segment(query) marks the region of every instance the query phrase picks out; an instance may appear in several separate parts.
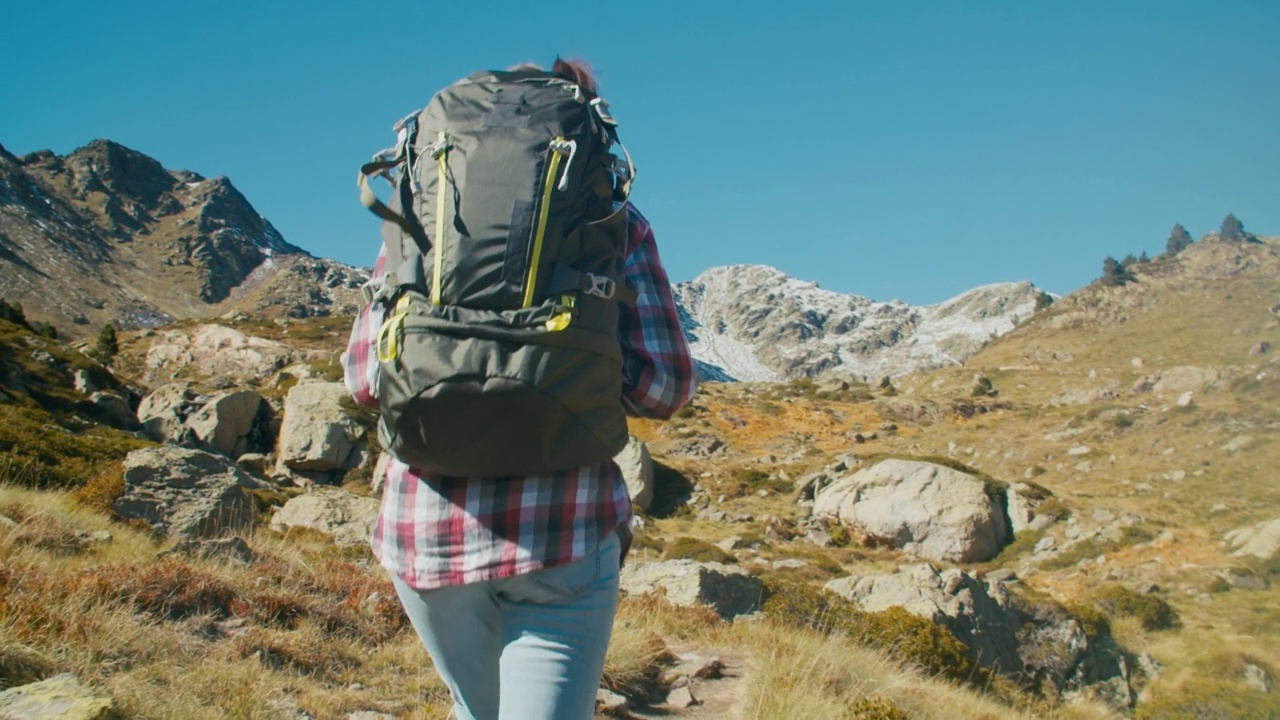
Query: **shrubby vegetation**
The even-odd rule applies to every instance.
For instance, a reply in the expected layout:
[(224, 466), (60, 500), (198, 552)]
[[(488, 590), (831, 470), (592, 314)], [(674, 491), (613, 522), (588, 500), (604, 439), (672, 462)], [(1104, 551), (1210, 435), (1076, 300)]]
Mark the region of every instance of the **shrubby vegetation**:
[(986, 675), (970, 661), (967, 646), (944, 627), (914, 615), (899, 606), (878, 612), (865, 612), (855, 603), (831, 592), (800, 583), (766, 582), (765, 612), (770, 621), (793, 627), (808, 628), (827, 635), (842, 634), (859, 644), (882, 650), (908, 664), (917, 666), (932, 675), (963, 681), (973, 681)]

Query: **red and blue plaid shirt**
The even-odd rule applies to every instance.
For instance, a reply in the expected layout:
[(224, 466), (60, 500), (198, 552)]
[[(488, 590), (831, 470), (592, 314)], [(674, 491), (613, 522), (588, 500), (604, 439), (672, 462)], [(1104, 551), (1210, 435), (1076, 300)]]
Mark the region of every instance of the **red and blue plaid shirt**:
[[(420, 473), (393, 458), (387, 466), (381, 509), (370, 545), (383, 566), (417, 589), (429, 589), (513, 576), (583, 558), (620, 526), (631, 522), (632, 509), (625, 481), (616, 463), (515, 479), (463, 478)], [(639, 293), (637, 302), (623, 311), (618, 332), (624, 355), (623, 405), (631, 416), (667, 418), (691, 398), (697, 385), (696, 373), (649, 222), (628, 204), (629, 238), (625, 268), (626, 282)], [(374, 344), (383, 316), (382, 306), (376, 302), (357, 316), (343, 361), (347, 386), (358, 403), (377, 408), (377, 365)], [(374, 278), (385, 274), (385, 248), (375, 264)]]

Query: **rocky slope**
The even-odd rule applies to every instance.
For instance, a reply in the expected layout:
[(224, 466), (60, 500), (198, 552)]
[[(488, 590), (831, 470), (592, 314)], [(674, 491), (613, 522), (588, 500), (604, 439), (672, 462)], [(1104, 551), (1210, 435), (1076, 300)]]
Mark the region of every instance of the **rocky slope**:
[(982, 286), (939, 304), (920, 307), (897, 301), (883, 302), (827, 291), (767, 266), (740, 265), (711, 269), (691, 282), (678, 284), (674, 289), (695, 354), (707, 378), (751, 381), (786, 379), (832, 372), (859, 380), (959, 365), (991, 339), (1012, 330), (1019, 321), (1029, 318), (1048, 297), (1028, 281)]
[(150, 157), (108, 140), (97, 140), (63, 157), (43, 150), (17, 158), (0, 147), (0, 296), (24, 304), (28, 318), (53, 324), (68, 335), (85, 335), (108, 321), (126, 328), (158, 326), (179, 319), (205, 316), (238, 306), (303, 316), (352, 310), (364, 272), (331, 261), (316, 259), (287, 241), (224, 176), (210, 179), (186, 170), (169, 170)]

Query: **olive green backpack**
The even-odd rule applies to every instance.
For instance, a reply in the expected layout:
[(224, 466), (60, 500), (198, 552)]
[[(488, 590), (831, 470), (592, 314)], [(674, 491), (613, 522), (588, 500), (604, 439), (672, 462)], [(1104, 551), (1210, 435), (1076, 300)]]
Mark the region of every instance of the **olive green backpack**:
[[(635, 292), (622, 282), (628, 235), (626, 203), (634, 171), (624, 148), (622, 160), (611, 153), (618, 129), (603, 100), (559, 75), (537, 71), (483, 71), (453, 83), (436, 94), (426, 108), (396, 123), (397, 143), (360, 169), (362, 203), (382, 219), (387, 272), (381, 283), (367, 287), (367, 300), (383, 304), (384, 318), (377, 337), (380, 443), (398, 458), (418, 470), (457, 476), (520, 476), (603, 464), (624, 447), (628, 436), (622, 396), (622, 356), (618, 336), (620, 303), (634, 302)], [(372, 192), (368, 180), (381, 175), (393, 186), (385, 203)]]

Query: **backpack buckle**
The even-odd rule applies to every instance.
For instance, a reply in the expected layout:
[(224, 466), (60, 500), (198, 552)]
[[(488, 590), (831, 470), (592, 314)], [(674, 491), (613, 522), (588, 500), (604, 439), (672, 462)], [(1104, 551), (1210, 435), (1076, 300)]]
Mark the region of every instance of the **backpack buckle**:
[(601, 276), (588, 273), (584, 273), (584, 278), (589, 281), (589, 285), (582, 290), (585, 294), (606, 299), (612, 299), (616, 292), (616, 284), (613, 279), (605, 276)]

